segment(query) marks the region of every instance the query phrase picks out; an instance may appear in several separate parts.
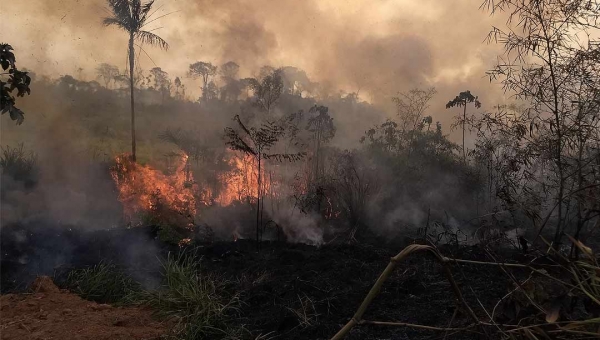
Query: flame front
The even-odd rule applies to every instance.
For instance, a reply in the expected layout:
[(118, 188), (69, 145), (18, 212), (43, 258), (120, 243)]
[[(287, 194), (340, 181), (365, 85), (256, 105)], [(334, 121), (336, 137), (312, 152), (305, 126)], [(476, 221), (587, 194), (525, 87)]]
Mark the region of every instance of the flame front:
[(148, 166), (132, 162), (129, 155), (118, 155), (115, 160), (116, 164), (111, 170), (111, 175), (119, 191), (119, 199), (124, 207), (124, 214), (131, 220), (135, 220), (142, 212), (156, 211), (163, 206), (189, 219), (193, 219), (197, 211), (194, 193), (197, 189), (187, 165), (188, 156), (183, 153), (172, 175), (166, 175), (159, 171)]
[[(231, 169), (215, 174), (219, 184), (217, 188), (207, 183), (200, 185), (194, 180), (186, 154), (182, 154), (171, 174), (166, 174), (149, 166), (132, 162), (129, 155), (120, 155), (115, 158), (115, 165), (111, 169), (111, 174), (119, 193), (118, 199), (123, 204), (125, 216), (131, 221), (135, 221), (145, 213), (151, 213), (155, 217), (160, 217), (162, 222), (166, 217), (170, 223), (191, 225), (200, 207), (205, 206), (228, 206), (235, 202), (243, 202), (250, 203), (255, 202), (258, 196), (258, 174), (256, 160), (251, 156), (230, 152), (226, 157)], [(261, 173), (261, 196), (273, 198), (278, 196), (279, 187), (273, 177), (273, 173), (262, 168)]]

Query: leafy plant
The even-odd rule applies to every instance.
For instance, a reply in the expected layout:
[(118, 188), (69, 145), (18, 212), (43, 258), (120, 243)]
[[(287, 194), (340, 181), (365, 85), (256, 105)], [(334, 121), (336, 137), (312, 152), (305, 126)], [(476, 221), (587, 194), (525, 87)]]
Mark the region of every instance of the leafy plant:
[(305, 152), (291, 153), (269, 153), (269, 151), (279, 140), (285, 131), (282, 127), (273, 122), (268, 121), (264, 123), (258, 128), (247, 128), (241, 121), (239, 115), (235, 115), (234, 119), (238, 124), (240, 131), (229, 127), (225, 128), (225, 135), (227, 139), (227, 144), (231, 150), (244, 152), (243, 153), (251, 156), (256, 160), (257, 166), (257, 194), (256, 237), (257, 245), (260, 240), (260, 232), (262, 229), (261, 202), (264, 190), (263, 186), (262, 165), (263, 159), (272, 159), (278, 161), (286, 160), (291, 162), (299, 160), (305, 156)]
[(16, 88), (17, 92), (17, 97), (23, 97), (31, 92), (29, 86), (31, 82), (31, 79), (27, 72), (20, 71), (15, 67), (16, 59), (11, 45), (4, 43), (0, 44), (0, 65), (3, 71), (0, 75), (8, 75), (8, 79), (5, 83), (0, 77), (0, 110), (1, 114), (8, 112), (12, 120), (16, 121), (17, 125), (23, 124), (24, 118), (24, 112), (15, 106), (15, 97), (12, 96), (12, 93)]

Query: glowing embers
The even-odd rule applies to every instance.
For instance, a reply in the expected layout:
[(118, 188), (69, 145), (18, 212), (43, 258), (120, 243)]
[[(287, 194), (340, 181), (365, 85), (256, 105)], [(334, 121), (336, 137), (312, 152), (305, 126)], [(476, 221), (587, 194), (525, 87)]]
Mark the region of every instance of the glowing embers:
[(123, 203), (125, 216), (132, 222), (149, 213), (155, 218), (172, 220), (174, 218), (179, 221), (168, 221), (186, 225), (191, 223), (197, 211), (195, 193), (197, 189), (187, 165), (188, 155), (182, 154), (172, 174), (168, 175), (164, 174), (160, 171), (147, 166), (132, 162), (129, 155), (120, 155), (115, 158), (115, 164), (111, 169), (111, 175), (119, 191), (119, 200)]

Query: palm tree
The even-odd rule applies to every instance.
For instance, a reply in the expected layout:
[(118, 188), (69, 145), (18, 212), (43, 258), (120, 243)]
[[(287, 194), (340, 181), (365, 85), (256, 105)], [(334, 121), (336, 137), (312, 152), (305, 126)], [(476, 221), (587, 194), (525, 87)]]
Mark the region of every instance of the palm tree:
[(166, 51), (169, 46), (161, 37), (149, 31), (143, 30), (145, 26), (156, 19), (150, 20), (151, 14), (149, 13), (155, 0), (148, 1), (142, 4), (142, 0), (107, 0), (112, 16), (104, 18), (103, 23), (106, 26), (114, 25), (125, 31), (129, 34), (129, 43), (128, 47), (130, 82), (131, 104), (131, 125), (132, 147), (132, 161), (136, 161), (135, 112), (134, 114), (134, 69), (135, 63), (134, 40), (151, 45), (158, 46)]
[(466, 113), (467, 103), (474, 103), (476, 108), (481, 108), (481, 103), (478, 99), (478, 96), (473, 96), (469, 90), (464, 92), (460, 92), (460, 94), (446, 104), (446, 109), (453, 107), (463, 107), (463, 118), (458, 122), (462, 123), (462, 137), (463, 161), (466, 165), (465, 133)]

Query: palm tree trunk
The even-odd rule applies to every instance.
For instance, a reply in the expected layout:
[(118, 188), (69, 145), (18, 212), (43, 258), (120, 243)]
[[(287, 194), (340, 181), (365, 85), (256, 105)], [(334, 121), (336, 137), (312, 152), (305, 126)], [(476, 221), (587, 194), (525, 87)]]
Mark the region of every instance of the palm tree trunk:
[(136, 163), (136, 147), (135, 124), (134, 101), (134, 42), (134, 38), (133, 34), (130, 34), (129, 45), (129, 60), (130, 82), (131, 109), (131, 127), (132, 149), (132, 161)]
[(467, 103), (465, 99), (464, 105), (463, 120), (462, 128), (463, 132), (462, 138), (463, 150), (463, 160), (466, 165), (466, 159), (465, 140), (465, 129), (466, 111), (466, 107)]
[(258, 156), (258, 163), (257, 186), (257, 205), (256, 210), (257, 208), (256, 223), (256, 233), (257, 251), (260, 251), (260, 237), (259, 233), (261, 226), (260, 216), (261, 188), (261, 152), (259, 149)]

